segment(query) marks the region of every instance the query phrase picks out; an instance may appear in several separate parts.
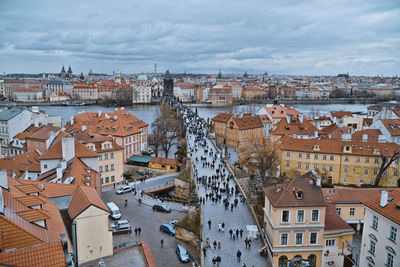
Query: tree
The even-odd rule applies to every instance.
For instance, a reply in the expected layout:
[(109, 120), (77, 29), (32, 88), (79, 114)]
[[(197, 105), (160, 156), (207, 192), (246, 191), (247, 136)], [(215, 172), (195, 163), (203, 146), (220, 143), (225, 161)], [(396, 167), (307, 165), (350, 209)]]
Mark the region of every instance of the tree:
[(247, 166), (248, 169), (252, 168), (257, 170), (262, 180), (264, 180), (267, 173), (270, 177), (271, 176), (276, 174), (276, 169), (279, 164), (279, 146), (277, 142), (273, 142), (270, 138), (264, 136), (260, 138), (253, 138), (252, 143), (250, 146), (239, 149), (239, 164), (243, 166)]
[(375, 179), (375, 186), (379, 186), (381, 179), (384, 173), (392, 163), (399, 159), (400, 155), (400, 151), (394, 149), (393, 154), (387, 155), (385, 155), (381, 152), (380, 156), (381, 160), (381, 165), (378, 173)]

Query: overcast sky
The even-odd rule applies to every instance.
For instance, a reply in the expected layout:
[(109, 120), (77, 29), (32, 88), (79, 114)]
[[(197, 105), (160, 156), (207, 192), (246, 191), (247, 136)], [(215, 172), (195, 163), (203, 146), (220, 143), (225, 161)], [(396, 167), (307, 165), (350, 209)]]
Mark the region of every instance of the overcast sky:
[(27, 72), (31, 73), (50, 72), (59, 72), (62, 65), (71, 66), (74, 73), (87, 73), (91, 67), (94, 72), (111, 73), (115, 70), (130, 73), (153, 71), (155, 60), (159, 71), (217, 73), (220, 68), (223, 73), (256, 73), (285, 74), (334, 75), (348, 72), (352, 75), (400, 75), (400, 0), (329, 0), (325, 1), (275, 0), (226, 0), (222, 1), (208, 0), (141, 0), (113, 1), (61, 0), (41, 1), (0, 0), (0, 73)]

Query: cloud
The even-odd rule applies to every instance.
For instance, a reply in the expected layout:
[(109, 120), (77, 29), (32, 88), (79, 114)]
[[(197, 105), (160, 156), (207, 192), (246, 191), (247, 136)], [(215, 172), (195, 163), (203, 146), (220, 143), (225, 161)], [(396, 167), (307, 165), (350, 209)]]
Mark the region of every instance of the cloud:
[(322, 74), (335, 75), (340, 72), (362, 75), (374, 75), (383, 73), (387, 75), (399, 74), (400, 28), (400, 5), (397, 0), (382, 0), (292, 1), (288, 0), (276, 1), (255, 0), (249, 1), (232, 0), (228, 2), (211, 0), (153, 1), (44, 1), (1, 0), (0, 8), (0, 72), (57, 72), (62, 64), (67, 65), (71, 64), (75, 72), (87, 72), (91, 67), (94, 71), (110, 73), (117, 69), (129, 73), (152, 70), (153, 64), (156, 60), (160, 71), (167, 69), (176, 72), (217, 72), (219, 68), (224, 72), (260, 72), (296, 74)]

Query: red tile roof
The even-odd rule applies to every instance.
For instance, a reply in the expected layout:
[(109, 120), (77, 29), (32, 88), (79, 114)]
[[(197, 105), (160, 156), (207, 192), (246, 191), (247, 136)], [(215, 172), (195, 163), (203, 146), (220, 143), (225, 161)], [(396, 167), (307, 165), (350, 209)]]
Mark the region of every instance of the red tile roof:
[[(62, 157), (62, 144), (61, 140), (56, 140), (54, 141), (58, 141), (50, 147), (50, 148), (39, 157), (39, 160), (50, 159), (61, 159)], [(75, 156), (79, 158), (85, 158), (98, 157), (98, 154), (95, 152), (90, 150), (85, 146), (76, 140), (75, 141)]]
[(352, 141), (363, 142), (363, 135), (365, 135), (367, 136), (367, 140), (365, 141), (372, 142), (378, 142), (379, 136), (380, 135), (382, 134), (380, 130), (378, 129), (364, 129), (366, 130), (359, 131), (352, 134)]
[[(382, 188), (361, 188), (339, 187), (332, 188), (323, 188), (322, 190), (327, 202), (330, 203), (360, 203), (379, 196)], [(389, 192), (395, 191), (400, 189), (389, 188), (384, 189)]]
[(245, 114), (241, 117), (235, 116), (231, 118), (238, 127), (239, 130), (254, 129), (259, 128), (263, 128), (263, 125), (261, 120), (259, 116), (257, 115)]
[(178, 166), (182, 166), (183, 164), (178, 161), (174, 158), (166, 158), (154, 157), (150, 159), (149, 163), (153, 163), (152, 164), (156, 163), (168, 165)]
[(90, 206), (92, 205), (107, 212), (109, 212), (109, 210), (102, 200), (100, 198), (95, 189), (93, 188), (86, 187), (82, 186), (78, 186), (76, 190), (73, 194), (73, 196), (68, 207), (68, 210), (71, 218), (73, 219), (80, 214)]
[(233, 115), (234, 114), (226, 113), (220, 113), (218, 114), (211, 119), (213, 121), (227, 123), (229, 120)]
[(391, 135), (392, 136), (400, 136), (400, 119), (382, 119), (381, 121), (383, 125), (384, 125)]
[(291, 116), (289, 124), (285, 118), (281, 119), (276, 125), (276, 127), (272, 130), (271, 131), (272, 134), (277, 135), (314, 135), (316, 131), (317, 132), (319, 131), (312, 123), (307, 120), (303, 119), (303, 123), (300, 123), (298, 116)]
[(336, 212), (335, 205), (333, 204), (328, 204), (326, 208), (325, 215), (325, 225), (324, 230), (327, 231), (345, 231), (354, 232), (353, 228), (344, 221)]
[(300, 112), (297, 110), (293, 108), (287, 108), (283, 107), (280, 105), (274, 105), (270, 107), (266, 106), (264, 106), (265, 109), (270, 115), (273, 119), (284, 118), (286, 117), (286, 114), (291, 115), (298, 115)]
[(389, 202), (386, 206), (382, 208), (380, 205), (380, 196), (373, 199), (369, 200), (363, 202), (366, 206), (370, 208), (389, 219), (390, 220), (400, 225), (400, 190), (396, 190), (396, 191), (389, 192), (388, 196), (393, 198), (393, 200)]
[(349, 117), (353, 117), (352, 113), (349, 111), (331, 111), (330, 113), (332, 117), (342, 118), (346, 116)]
[[(325, 199), (322, 193), (321, 188), (313, 183), (312, 179), (302, 178), (295, 178), (293, 179), (288, 179), (283, 183), (271, 186), (264, 189), (264, 193), (271, 203), (273, 207), (302, 207), (325, 206), (326, 204)], [(302, 199), (297, 199), (295, 195), (295, 191), (301, 190), (303, 195)]]
[(37, 129), (37, 130), (33, 132), (25, 138), (28, 139), (43, 140), (47, 140), (50, 136), (50, 132), (53, 132), (54, 134), (60, 131), (61, 129), (60, 127), (54, 126), (42, 126)]
[(40, 173), (40, 163), (38, 159), (40, 155), (37, 150), (35, 150), (7, 158), (0, 159), (0, 169), (11, 170), (13, 170), (17, 176), (18, 176), (22, 175), (25, 171), (34, 172)]

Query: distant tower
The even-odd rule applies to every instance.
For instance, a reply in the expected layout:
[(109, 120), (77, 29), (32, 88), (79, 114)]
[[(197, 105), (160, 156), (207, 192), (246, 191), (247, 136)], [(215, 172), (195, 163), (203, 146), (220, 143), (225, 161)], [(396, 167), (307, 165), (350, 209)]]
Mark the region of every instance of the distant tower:
[(61, 72), (61, 78), (65, 78), (66, 76), (66, 72), (63, 64)]
[(115, 81), (116, 83), (121, 84), (121, 75), (119, 71), (118, 71), (115, 77)]
[(157, 59), (155, 59), (154, 66), (154, 74), (158, 73), (157, 72)]
[(220, 68), (217, 76), (218, 80), (219, 79), (223, 78), (222, 77), (221, 69)]
[(244, 72), (243, 78), (247, 79), (248, 78), (248, 74), (246, 70), (245, 73)]
[(165, 74), (164, 81), (164, 91), (163, 95), (173, 97), (173, 87), (174, 87), (173, 83), (173, 79), (170, 74), (168, 69)]
[(72, 71), (71, 66), (69, 66), (67, 74), (67, 78), (71, 79), (72, 77)]
[(94, 75), (92, 71), (92, 69), (90, 69), (90, 71), (88, 75), (89, 80), (94, 80)]
[(84, 76), (82, 71), (80, 75), (80, 80), (83, 81), (84, 80)]

